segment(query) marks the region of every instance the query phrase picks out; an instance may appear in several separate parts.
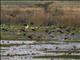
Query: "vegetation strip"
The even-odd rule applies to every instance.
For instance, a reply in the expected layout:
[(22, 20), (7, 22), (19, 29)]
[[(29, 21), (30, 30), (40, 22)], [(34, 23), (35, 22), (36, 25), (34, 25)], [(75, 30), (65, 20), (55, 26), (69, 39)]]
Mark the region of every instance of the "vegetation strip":
[(72, 58), (79, 59), (80, 57), (80, 55), (60, 55), (56, 56), (36, 56), (33, 58), (52, 58), (50, 57), (55, 58)]
[(23, 44), (0, 44), (0, 47), (9, 47), (14, 46), (25, 45)]
[[(80, 55), (60, 55), (54, 56), (55, 55), (51, 56), (35, 56), (32, 58), (52, 58), (50, 57), (57, 58), (73, 58), (77, 59), (80, 58)], [(13, 56), (26, 56), (26, 54), (22, 54), (22, 55), (17, 54), (15, 55), (7, 55), (9, 56), (5, 55), (0, 55), (3, 56), (8, 57), (8, 56), (12, 57)]]

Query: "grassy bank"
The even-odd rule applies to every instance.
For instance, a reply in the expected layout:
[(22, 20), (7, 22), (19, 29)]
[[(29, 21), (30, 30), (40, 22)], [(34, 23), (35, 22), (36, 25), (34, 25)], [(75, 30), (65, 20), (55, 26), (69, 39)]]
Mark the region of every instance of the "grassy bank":
[(60, 55), (56, 56), (38, 56), (33, 58), (69, 58), (80, 59), (80, 56), (78, 55)]
[(23, 44), (0, 44), (0, 47), (9, 47), (14, 46), (25, 45)]

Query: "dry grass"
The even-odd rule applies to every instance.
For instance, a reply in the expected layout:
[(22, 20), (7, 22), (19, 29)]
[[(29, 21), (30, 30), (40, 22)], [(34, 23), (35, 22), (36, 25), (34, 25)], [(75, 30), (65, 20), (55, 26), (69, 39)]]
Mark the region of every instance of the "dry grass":
[(48, 8), (48, 12), (45, 12), (45, 9), (41, 7), (37, 7), (33, 6), (35, 7), (30, 7), (26, 5), (21, 6), (17, 5), (11, 5), (13, 6), (9, 5), (2, 5), (1, 8), (1, 23), (34, 23), (36, 25), (43, 25), (56, 24), (60, 24), (72, 26), (80, 26), (80, 6), (79, 5), (75, 5), (69, 6), (70, 5), (64, 6), (66, 5), (62, 6), (58, 6), (50, 5)]

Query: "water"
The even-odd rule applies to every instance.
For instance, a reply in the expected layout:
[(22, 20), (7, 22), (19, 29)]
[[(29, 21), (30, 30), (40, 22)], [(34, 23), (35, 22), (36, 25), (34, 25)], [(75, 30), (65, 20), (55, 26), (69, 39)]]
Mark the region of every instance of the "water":
[[(72, 50), (77, 50), (78, 52), (77, 54), (76, 52), (69, 54), (71, 55), (76, 55), (80, 56), (80, 43), (78, 42), (62, 42), (65, 41), (61, 39), (63, 39), (65, 34), (60, 34), (60, 35), (53, 33), (49, 35), (48, 34), (43, 32), (44, 33), (33, 33), (34, 37), (38, 35), (48, 37), (45, 39), (49, 39), (51, 40), (47, 40), (45, 41), (44, 39), (45, 44), (44, 42), (43, 44), (43, 40), (39, 42), (38, 42), (34, 40), (19, 40), (21, 41), (17, 40), (2, 40), (1, 39), (0, 44), (5, 44), (3, 45), (7, 44), (5, 45), (14, 44), (13, 46), (1, 47), (0, 51), (1, 49), (0, 55), (2, 55), (1, 58), (1, 60), (80, 60), (80, 59), (68, 58), (50, 58), (52, 57), (46, 58), (41, 58), (43, 57), (39, 58), (35, 58), (33, 57), (46, 56), (57, 56), (66, 54), (66, 55), (70, 53), (68, 52)], [(70, 36), (70, 38), (76, 39), (80, 39), (80, 34), (75, 34), (74, 36)], [(49, 42), (56, 42), (59, 44), (52, 44)], [(54, 35), (54, 37), (51, 37), (51, 35)], [(47, 41), (48, 43), (47, 45), (46, 43)], [(16, 45), (19, 44), (21, 45)], [(75, 45), (75, 49), (74, 47)], [(58, 40), (55, 40), (56, 39)], [(36, 43), (38, 44), (35, 44)], [(60, 52), (61, 51), (63, 52)]]
[(24, 44), (22, 43), (26, 44), (35, 43), (35, 41), (22, 41), (24, 40), (20, 41), (14, 40), (16, 41), (12, 40), (1, 40), (0, 43), (3, 44)]
[(13, 57), (9, 58), (11, 57), (6, 57), (0, 60), (80, 60), (80, 59), (67, 58), (32, 58), (34, 59), (27, 57), (23, 56), (25, 57), (22, 56), (20, 57)]
[[(57, 45), (55, 44), (32, 44), (36, 42), (37, 41), (19, 41), (7, 40), (2, 40), (0, 41), (2, 45), (2, 41), (4, 41), (3, 45), (4, 44), (16, 44), (14, 43), (18, 44), (22, 44), (23, 42), (26, 44), (20, 45), (16, 46), (18, 45), (16, 45), (8, 47), (1, 47), (1, 55), (10, 55), (6, 57), (4, 56), (0, 57), (3, 59), (1, 60), (51, 60), (51, 58), (46, 59), (48, 58), (32, 58), (34, 57), (37, 56), (35, 57), (42, 56), (48, 56), (46, 55), (51, 56), (56, 56), (66, 54), (66, 53), (63, 52), (70, 51), (72, 48), (73, 50), (73, 46), (76, 46), (77, 51), (79, 51), (80, 52), (80, 44), (76, 42), (77, 43), (73, 42), (75, 43), (71, 43), (65, 44), (66, 43), (62, 44), (62, 43)], [(70, 59), (66, 58), (53, 58), (53, 60), (76, 60), (74, 59), (72, 59), (68, 58)], [(80, 53), (72, 53), (71, 55), (80, 55)], [(62, 52), (60, 52), (56, 53), (56, 51), (64, 51)], [(77, 60), (79, 60), (79, 59), (75, 59)], [(9, 43), (6, 42), (8, 41)], [(59, 48), (56, 48), (57, 47)], [(10, 57), (11, 56), (13, 57)]]

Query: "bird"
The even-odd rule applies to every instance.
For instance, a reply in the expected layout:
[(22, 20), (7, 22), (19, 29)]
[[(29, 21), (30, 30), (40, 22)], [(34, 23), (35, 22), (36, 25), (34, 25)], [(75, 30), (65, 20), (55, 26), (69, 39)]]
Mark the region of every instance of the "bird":
[(36, 29), (31, 29), (32, 31), (36, 31)]
[(10, 56), (10, 54), (7, 54), (7, 56)]
[(66, 28), (65, 30), (66, 32), (70, 32), (70, 28)]
[(69, 38), (68, 37), (64, 37), (65, 40)]
[(23, 35), (26, 36), (25, 32)]
[(49, 31), (48, 34), (50, 34), (56, 31), (54, 31), (53, 29), (53, 31)]
[(4, 43), (4, 41), (1, 42)]
[(10, 14), (10, 16), (15, 17), (16, 17), (16, 14)]
[(30, 25), (34, 25), (33, 21), (32, 23), (31, 21)]
[(23, 26), (27, 26), (27, 24), (23, 24)]
[(20, 31), (25, 32), (26, 32), (24, 29), (20, 29)]
[(47, 30), (45, 30), (45, 32), (50, 32)]
[(62, 29), (57, 29), (57, 32), (64, 33)]
[(9, 43), (9, 41), (6, 42)]
[(32, 39), (32, 36), (30, 35), (29, 34), (28, 38)]
[(54, 48), (57, 50), (58, 48), (59, 47)]
[(2, 28), (3, 31), (8, 31), (8, 29)]
[(71, 52), (67, 53), (70, 54), (71, 54)]
[(75, 35), (74, 31), (73, 33), (72, 31), (71, 35)]
[(25, 26), (25, 29), (28, 29), (29, 27), (29, 25)]
[(76, 46), (73, 46), (73, 49), (76, 49)]

